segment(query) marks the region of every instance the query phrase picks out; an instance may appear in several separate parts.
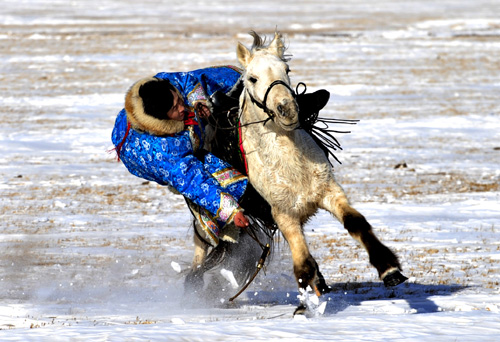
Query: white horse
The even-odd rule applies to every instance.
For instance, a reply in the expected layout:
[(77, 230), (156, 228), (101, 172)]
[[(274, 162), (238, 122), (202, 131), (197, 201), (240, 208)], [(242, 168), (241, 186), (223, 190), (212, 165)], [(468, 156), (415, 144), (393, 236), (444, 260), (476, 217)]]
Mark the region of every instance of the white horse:
[[(290, 87), (289, 68), (284, 54), (285, 50), (281, 35), (277, 32), (271, 43), (266, 45), (260, 36), (252, 32), (254, 40), (252, 48), (248, 49), (239, 42), (237, 49), (237, 57), (244, 70), (242, 77), (244, 88), (239, 100), (240, 114), (241, 143), (247, 163), (249, 180), (255, 189), (271, 206), (272, 217), (291, 248), (295, 275), (299, 288), (306, 290), (310, 286), (318, 296), (329, 291), (317, 263), (310, 253), (303, 231), (303, 226), (320, 208), (329, 211), (342, 223), (352, 237), (360, 242), (367, 251), (371, 262), (386, 286), (395, 286), (408, 279), (400, 273), (401, 267), (395, 254), (378, 240), (364, 216), (351, 206), (341, 186), (335, 181), (332, 168), (323, 150), (318, 146), (309, 133), (299, 128), (299, 110), (294, 92)], [(195, 255), (192, 273), (187, 277), (187, 282), (202, 281), (203, 273), (214, 265), (213, 258), (207, 262), (207, 245), (195, 236)], [(244, 256), (249, 256), (245, 262), (248, 266), (256, 259), (247, 251)]]
[[(299, 112), (295, 96), (290, 87), (289, 68), (284, 54), (285, 49), (281, 34), (276, 33), (273, 41), (268, 45), (255, 33), (251, 33), (254, 39), (253, 45), (250, 50), (239, 42), (237, 49), (237, 58), (245, 70), (243, 75), (244, 89), (240, 98), (240, 105), (242, 144), (247, 162), (249, 179), (255, 188), (271, 205), (273, 217), (291, 249), (295, 276), (299, 287), (304, 289), (310, 286), (318, 295), (327, 291), (327, 287), (309, 250), (303, 231), (303, 224), (320, 209), (326, 210), (334, 215), (344, 226), (353, 238), (359, 241), (368, 253), (371, 264), (376, 268), (380, 277), (387, 286), (396, 286), (407, 279), (400, 273), (401, 267), (395, 254), (378, 240), (366, 218), (351, 206), (341, 186), (335, 181), (332, 168), (323, 151), (306, 131), (299, 129)], [(260, 122), (268, 118), (272, 118), (265, 125), (251, 123)]]

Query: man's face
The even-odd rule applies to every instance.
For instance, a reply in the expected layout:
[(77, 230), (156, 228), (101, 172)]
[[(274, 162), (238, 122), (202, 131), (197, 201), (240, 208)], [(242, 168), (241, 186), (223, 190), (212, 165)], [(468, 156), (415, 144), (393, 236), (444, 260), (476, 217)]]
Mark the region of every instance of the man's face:
[(172, 92), (173, 96), (173, 104), (171, 108), (167, 113), (167, 117), (172, 120), (181, 121), (183, 121), (185, 116), (186, 108), (183, 101), (178, 95), (177, 93), (171, 90), (170, 91)]

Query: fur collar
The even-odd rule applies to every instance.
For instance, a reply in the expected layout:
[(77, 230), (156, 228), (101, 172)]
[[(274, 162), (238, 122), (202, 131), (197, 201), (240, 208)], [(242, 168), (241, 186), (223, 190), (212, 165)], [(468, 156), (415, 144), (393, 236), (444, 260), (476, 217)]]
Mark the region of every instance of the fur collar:
[(142, 98), (139, 95), (139, 88), (145, 83), (156, 78), (149, 77), (140, 80), (133, 85), (126, 94), (125, 103), (125, 109), (127, 114), (127, 118), (134, 129), (152, 134), (153, 135), (161, 136), (180, 132), (184, 130), (184, 121), (166, 120), (161, 120), (147, 114), (144, 110)]

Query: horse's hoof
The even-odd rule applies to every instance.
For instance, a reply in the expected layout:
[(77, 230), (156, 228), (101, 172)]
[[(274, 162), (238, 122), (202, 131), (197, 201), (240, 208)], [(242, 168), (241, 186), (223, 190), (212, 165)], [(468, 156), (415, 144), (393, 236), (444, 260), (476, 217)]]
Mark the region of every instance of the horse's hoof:
[(399, 270), (395, 270), (391, 272), (384, 276), (383, 281), (385, 286), (388, 287), (393, 287), (398, 285), (406, 281), (408, 278), (402, 274)]
[(304, 303), (300, 303), (298, 307), (295, 310), (293, 314), (294, 316), (297, 315), (306, 315), (307, 311), (308, 311), (307, 307)]

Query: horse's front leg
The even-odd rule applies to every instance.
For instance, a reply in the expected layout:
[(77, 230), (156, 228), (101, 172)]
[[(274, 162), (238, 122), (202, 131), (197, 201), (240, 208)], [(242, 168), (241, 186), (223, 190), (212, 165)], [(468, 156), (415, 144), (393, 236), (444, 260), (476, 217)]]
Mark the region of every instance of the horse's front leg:
[(329, 289), (320, 271), (317, 263), (310, 253), (302, 228), (299, 218), (298, 218), (286, 213), (279, 212), (273, 209), (273, 215), (274, 219), (289, 245), (291, 250), (295, 276), (299, 287), (306, 290), (309, 285), (319, 297), (322, 294), (329, 292)]
[(396, 255), (377, 238), (371, 226), (362, 214), (352, 207), (350, 205), (342, 188), (336, 182), (331, 182), (323, 199), (319, 206), (330, 212), (341, 222), (352, 237), (361, 243), (368, 253), (370, 262), (377, 270), (380, 278), (386, 286), (396, 286), (408, 279), (400, 273), (401, 267)]

